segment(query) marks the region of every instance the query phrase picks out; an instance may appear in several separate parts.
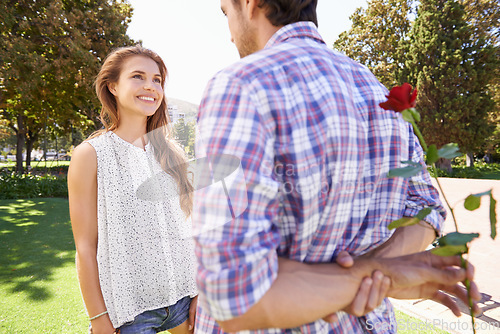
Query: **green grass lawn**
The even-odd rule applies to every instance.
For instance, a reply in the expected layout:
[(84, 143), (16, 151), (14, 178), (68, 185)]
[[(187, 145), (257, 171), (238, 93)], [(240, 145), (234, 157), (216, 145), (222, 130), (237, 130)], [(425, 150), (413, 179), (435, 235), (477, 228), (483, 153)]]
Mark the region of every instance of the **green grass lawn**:
[[(0, 262), (0, 333), (68, 333), (75, 334), (87, 332), (88, 322), (78, 285), (74, 262), (75, 252), (69, 217), (68, 203), (66, 199), (43, 198), (30, 200), (0, 200)], [(414, 324), (422, 322), (401, 312), (396, 312), (398, 324)], [(418, 332), (401, 329), (398, 333), (409, 334)], [(424, 333), (442, 334), (447, 332), (437, 330)]]
[[(476, 162), (474, 167), (467, 167), (464, 165), (455, 165), (452, 167), (453, 171), (449, 173), (441, 169), (438, 173), (439, 178), (440, 177), (465, 178), (472, 179), (481, 179), (500, 180), (500, 163), (491, 163), (487, 164), (483, 162)], [(435, 174), (431, 171), (430, 171), (431, 175)]]
[(449, 332), (442, 330), (431, 325), (431, 323), (426, 323), (416, 318), (410, 316), (398, 310), (395, 311), (398, 327), (398, 334), (449, 334)]
[(52, 199), (18, 200), (0, 200), (0, 272), (0, 333), (85, 333), (88, 324), (79, 290), (74, 263), (75, 252), (69, 217), (67, 199)]
[[(61, 166), (69, 166), (70, 162), (71, 161), (65, 161), (49, 160), (47, 161), (32, 161), (30, 165), (31, 167), (36, 168), (49, 168)], [(16, 162), (0, 162), (0, 168), (6, 167), (10, 168), (16, 166)], [(24, 161), (23, 166), (26, 167), (26, 163)]]

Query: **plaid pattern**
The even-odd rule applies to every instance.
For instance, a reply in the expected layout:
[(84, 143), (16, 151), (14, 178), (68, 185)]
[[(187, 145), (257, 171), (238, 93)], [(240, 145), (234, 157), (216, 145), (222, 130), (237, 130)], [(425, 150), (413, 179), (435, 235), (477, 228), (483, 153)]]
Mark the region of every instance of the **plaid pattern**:
[[(414, 215), (425, 206), (436, 206), (427, 220), (439, 231), (446, 214), (426, 172), (411, 179), (387, 179), (389, 169), (401, 167), (401, 161), (410, 160), (423, 163), (422, 150), (409, 125), (393, 112), (383, 110), (377, 105), (385, 100), (386, 90), (365, 67), (330, 49), (325, 45), (312, 23), (300, 22), (283, 27), (273, 36), (264, 49), (243, 59), (217, 74), (208, 84), (198, 115), (197, 154), (201, 157), (219, 157), (224, 154), (239, 158), (244, 176), (246, 209), (229, 219), (221, 216), (216, 227), (203, 229), (203, 225), (215, 223), (212, 207), (219, 206), (212, 199), (217, 197), (209, 187), (196, 191), (193, 220), (194, 228), (205, 232), (195, 234), (196, 252), (199, 262), (197, 281), (200, 291), (196, 330), (201, 333), (222, 333), (213, 319), (226, 320), (243, 314), (264, 295), (277, 275), (277, 256), (310, 263), (334, 262), (337, 254), (344, 249), (355, 256), (366, 253), (386, 241), (393, 233), (386, 228), (390, 222), (404, 215)], [(387, 302), (365, 317), (357, 318), (341, 312), (338, 324), (327, 324), (321, 320), (295, 329), (259, 331), (255, 333), (359, 333), (371, 329), (371, 333), (396, 332), (395, 322), (391, 305)], [(237, 200), (227, 197), (223, 205), (235, 205)]]

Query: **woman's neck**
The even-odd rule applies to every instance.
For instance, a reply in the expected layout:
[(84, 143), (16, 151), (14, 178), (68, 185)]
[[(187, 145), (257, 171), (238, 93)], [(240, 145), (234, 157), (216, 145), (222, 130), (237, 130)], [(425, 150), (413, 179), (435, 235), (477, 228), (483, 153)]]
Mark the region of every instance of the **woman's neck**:
[(140, 123), (126, 122), (120, 122), (120, 124), (113, 132), (121, 138), (126, 141), (136, 146), (144, 149), (145, 145), (147, 144), (146, 129), (146, 118), (144, 124), (140, 126)]

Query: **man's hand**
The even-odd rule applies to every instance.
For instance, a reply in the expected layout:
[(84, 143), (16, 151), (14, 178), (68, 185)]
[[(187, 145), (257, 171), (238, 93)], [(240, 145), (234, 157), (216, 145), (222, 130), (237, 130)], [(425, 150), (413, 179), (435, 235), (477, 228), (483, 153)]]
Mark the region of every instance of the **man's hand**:
[[(458, 256), (446, 257), (435, 255), (428, 251), (400, 257), (383, 260), (390, 267), (392, 283), (391, 287), (389, 291), (389, 296), (398, 299), (412, 299), (425, 298), (434, 300), (450, 308), (456, 316), (460, 316), (460, 311), (456, 302), (448, 295), (443, 292), (444, 291), (454, 295), (468, 305), (468, 299), (466, 289), (458, 284), (450, 284), (450, 282), (455, 282), (459, 281), (464, 282), (466, 278), (470, 280), (470, 290), (473, 303), (473, 312), (479, 315), (480, 311), (476, 303), (482, 298), (476, 285), (473, 281), (474, 275), (474, 266), (467, 262), (467, 270), (460, 268), (462, 259)], [(415, 264), (421, 264), (422, 270), (416, 270)], [(407, 265), (411, 263), (411, 270)]]
[[(467, 277), (470, 281), (473, 300), (478, 300), (480, 295), (473, 281), (473, 266), (469, 264), (467, 270), (460, 268), (461, 262), (460, 257), (442, 257), (425, 252), (393, 258), (375, 258), (367, 259), (357, 258), (351, 268), (344, 268), (335, 263), (308, 264), (284, 258), (278, 258), (278, 274), (270, 289), (243, 315), (219, 322), (224, 331), (231, 332), (269, 328), (292, 328), (321, 319), (329, 319), (332, 314), (350, 307), (357, 296), (362, 282), (378, 271), (391, 278), (391, 283), (388, 296), (403, 299), (433, 298), (449, 308), (459, 316), (457, 302), (445, 295), (443, 291), (451, 292), (463, 301), (467, 301), (467, 297), (460, 285)], [(364, 291), (368, 296), (365, 304), (369, 303), (370, 293)]]
[[(383, 299), (387, 296), (391, 283), (389, 276), (384, 276), (382, 272), (375, 270), (371, 277), (365, 277), (361, 283), (358, 291), (354, 299), (343, 311), (349, 314), (359, 317), (372, 311), (382, 303)], [(344, 268), (349, 268), (353, 266), (354, 261), (349, 252), (343, 251), (338, 254), (336, 260), (337, 264)], [(331, 323), (338, 321), (336, 313), (335, 313), (323, 318), (324, 321)]]

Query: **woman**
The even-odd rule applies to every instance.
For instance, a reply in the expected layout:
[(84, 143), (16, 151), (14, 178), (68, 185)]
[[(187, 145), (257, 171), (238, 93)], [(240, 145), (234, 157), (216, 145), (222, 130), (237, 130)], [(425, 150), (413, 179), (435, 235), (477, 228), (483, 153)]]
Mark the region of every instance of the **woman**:
[(138, 46), (117, 49), (107, 57), (96, 79), (96, 91), (102, 105), (101, 118), (104, 127), (75, 149), (68, 174), (70, 214), (77, 253), (77, 271), (83, 298), (90, 320), (92, 333), (154, 333), (168, 329), (172, 334), (193, 332), (196, 306), (195, 260), (188, 218), (192, 209), (192, 186), (189, 181), (185, 157), (182, 150), (171, 140), (163, 90), (167, 71), (162, 59), (155, 52)]

